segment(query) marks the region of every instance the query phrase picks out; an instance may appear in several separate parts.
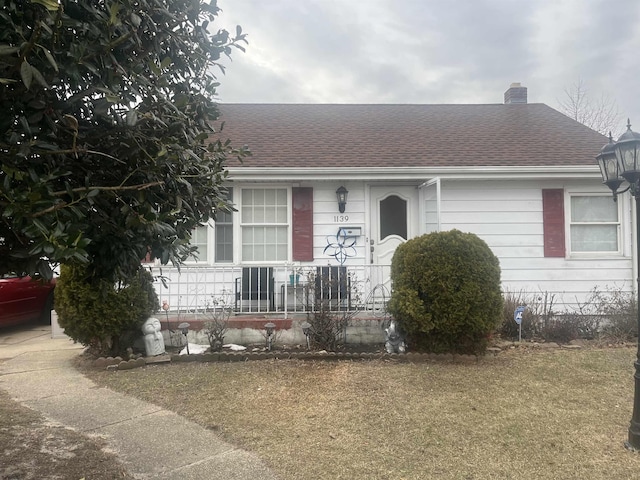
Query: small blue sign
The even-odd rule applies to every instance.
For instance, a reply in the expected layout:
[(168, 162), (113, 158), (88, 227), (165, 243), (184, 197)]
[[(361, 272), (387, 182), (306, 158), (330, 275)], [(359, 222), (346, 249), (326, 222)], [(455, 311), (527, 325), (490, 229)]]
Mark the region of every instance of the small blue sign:
[(517, 324), (520, 325), (522, 324), (523, 314), (525, 310), (526, 306), (519, 306), (515, 309), (514, 314), (514, 319)]

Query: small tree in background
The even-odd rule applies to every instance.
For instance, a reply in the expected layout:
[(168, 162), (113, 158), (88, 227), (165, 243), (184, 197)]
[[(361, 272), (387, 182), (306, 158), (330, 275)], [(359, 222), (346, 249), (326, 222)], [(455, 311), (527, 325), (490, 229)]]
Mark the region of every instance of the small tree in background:
[(560, 111), (571, 118), (604, 135), (608, 135), (611, 132), (616, 139), (620, 133), (620, 116), (616, 102), (607, 95), (603, 94), (596, 98), (589, 93), (584, 80), (580, 80), (564, 90), (565, 96), (560, 100), (558, 100)]
[(153, 280), (149, 272), (141, 269), (126, 282), (113, 283), (103, 279), (96, 280), (91, 278), (85, 266), (76, 264), (61, 266), (61, 274), (56, 286), (55, 301), (55, 308), (58, 313), (61, 326), (65, 329), (65, 333), (75, 340), (91, 348), (95, 353), (107, 355), (121, 354), (141, 336), (141, 327), (145, 320), (159, 309), (159, 302), (153, 286)]
[(406, 334), (410, 347), (438, 353), (450, 352), (480, 354), (486, 349), (488, 338), (500, 323), (502, 315), (503, 299), (501, 294), (499, 261), (486, 244), (476, 235), (454, 230), (429, 234), (410, 240), (397, 248), (392, 261), (391, 272), (393, 287), (388, 309)]

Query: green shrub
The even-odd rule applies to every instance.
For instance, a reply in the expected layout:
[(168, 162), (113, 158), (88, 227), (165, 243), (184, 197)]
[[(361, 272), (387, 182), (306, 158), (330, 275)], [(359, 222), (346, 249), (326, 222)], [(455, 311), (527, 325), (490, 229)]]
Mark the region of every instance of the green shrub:
[(78, 342), (90, 347), (98, 354), (120, 354), (128, 347), (132, 346), (135, 339), (141, 336), (141, 327), (145, 320), (159, 309), (159, 302), (153, 286), (153, 280), (149, 272), (142, 269), (126, 283), (115, 285), (103, 279), (95, 279), (88, 277), (86, 268), (76, 265), (63, 265), (56, 287), (55, 309), (58, 314), (60, 325), (65, 329), (65, 333)]
[(428, 234), (411, 240), (398, 247), (392, 260), (391, 272), (393, 290), (389, 304), (389, 310), (406, 334), (410, 347), (438, 353), (445, 352), (480, 354), (486, 349), (488, 339), (501, 321), (503, 302), (500, 284), (500, 269), (498, 259), (480, 238), (473, 234), (453, 230)]

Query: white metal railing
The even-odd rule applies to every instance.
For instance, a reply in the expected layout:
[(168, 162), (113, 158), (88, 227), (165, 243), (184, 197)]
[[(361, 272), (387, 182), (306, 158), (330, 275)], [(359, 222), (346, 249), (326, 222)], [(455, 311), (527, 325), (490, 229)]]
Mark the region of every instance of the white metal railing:
[(159, 276), (154, 283), (161, 302), (166, 302), (170, 312), (200, 312), (222, 308), (229, 309), (236, 313), (285, 314), (317, 310), (321, 308), (338, 311), (366, 310), (377, 311), (384, 309), (390, 294), (390, 265), (330, 266), (250, 266), (229, 265), (225, 266), (182, 266), (180, 270), (169, 268), (162, 268), (162, 280)]

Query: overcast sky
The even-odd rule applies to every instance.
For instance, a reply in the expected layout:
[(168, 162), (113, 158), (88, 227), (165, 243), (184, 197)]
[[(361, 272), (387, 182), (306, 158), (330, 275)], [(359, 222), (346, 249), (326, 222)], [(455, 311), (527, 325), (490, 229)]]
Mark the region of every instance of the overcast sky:
[(503, 93), (513, 81), (528, 87), (529, 103), (544, 103), (555, 108), (565, 95), (564, 91), (582, 79), (593, 101), (605, 95), (617, 104), (622, 124), (630, 116), (634, 130), (640, 132), (640, 0), (425, 0), (217, 0), (222, 12), (217, 26), (232, 31), (238, 23), (248, 35), (247, 53), (235, 52), (232, 61), (226, 61), (227, 74), (220, 77), (219, 100), (224, 103), (397, 103), (441, 104), (446, 103), (503, 103)]

